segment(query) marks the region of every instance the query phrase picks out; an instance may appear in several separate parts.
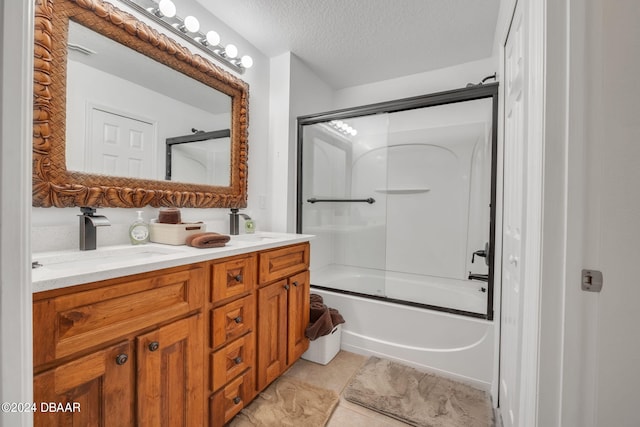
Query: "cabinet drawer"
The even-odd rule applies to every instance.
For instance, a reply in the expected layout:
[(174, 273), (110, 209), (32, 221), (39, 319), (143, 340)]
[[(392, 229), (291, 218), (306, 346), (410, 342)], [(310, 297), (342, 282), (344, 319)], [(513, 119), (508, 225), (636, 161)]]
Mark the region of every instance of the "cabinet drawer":
[(212, 310), (210, 327), (211, 333), (211, 347), (216, 348), (254, 329), (255, 298), (253, 294), (248, 296), (221, 306)]
[(252, 383), (251, 379), (252, 371), (250, 370), (233, 381), (213, 396), (210, 400), (210, 413), (211, 425), (215, 427), (222, 426), (232, 419), (244, 406), (251, 398), (251, 393)]
[(308, 269), (309, 265), (309, 244), (306, 243), (259, 253), (259, 283), (263, 284), (277, 280), (304, 270)]
[(211, 300), (215, 303), (230, 298), (235, 297), (252, 290), (255, 285), (255, 266), (256, 261), (254, 256), (249, 257), (237, 258), (223, 262), (212, 264)]
[(34, 324), (48, 327), (34, 330), (34, 365), (38, 366), (124, 336), (149, 326), (161, 323), (201, 308), (203, 303), (204, 268), (198, 267), (182, 271), (168, 270), (106, 281), (104, 286), (83, 291), (77, 290), (69, 294), (36, 301), (33, 308)]
[(221, 349), (213, 353), (211, 357), (211, 379), (210, 377), (212, 391), (216, 391), (223, 386), (229, 381), (247, 369), (253, 367), (255, 358), (254, 343), (254, 333), (250, 333), (237, 339)]

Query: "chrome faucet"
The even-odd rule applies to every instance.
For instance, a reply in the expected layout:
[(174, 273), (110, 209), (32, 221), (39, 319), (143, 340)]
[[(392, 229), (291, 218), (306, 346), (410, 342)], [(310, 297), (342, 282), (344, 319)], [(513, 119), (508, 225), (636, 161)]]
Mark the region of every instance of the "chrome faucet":
[(230, 235), (238, 235), (239, 233), (239, 217), (243, 217), (246, 220), (251, 220), (250, 216), (247, 215), (243, 213), (239, 213), (239, 209), (237, 208), (233, 208), (231, 209), (230, 218)]
[(97, 209), (89, 207), (81, 207), (82, 215), (79, 215), (79, 250), (96, 250), (97, 237), (96, 228), (100, 226), (109, 226), (111, 225), (109, 221), (105, 216), (99, 215), (95, 215)]

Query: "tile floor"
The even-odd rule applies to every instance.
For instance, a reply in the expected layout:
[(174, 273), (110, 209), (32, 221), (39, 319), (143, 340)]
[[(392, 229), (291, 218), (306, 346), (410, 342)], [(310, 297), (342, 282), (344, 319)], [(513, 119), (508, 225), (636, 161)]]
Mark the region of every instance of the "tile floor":
[(326, 427), (358, 427), (362, 426), (369, 427), (383, 427), (406, 426), (407, 424), (347, 401), (342, 396), (342, 392), (355, 372), (366, 362), (367, 357), (341, 350), (332, 361), (325, 366), (301, 359), (294, 364), (284, 375), (290, 376), (320, 387), (333, 390), (340, 394), (341, 398)]

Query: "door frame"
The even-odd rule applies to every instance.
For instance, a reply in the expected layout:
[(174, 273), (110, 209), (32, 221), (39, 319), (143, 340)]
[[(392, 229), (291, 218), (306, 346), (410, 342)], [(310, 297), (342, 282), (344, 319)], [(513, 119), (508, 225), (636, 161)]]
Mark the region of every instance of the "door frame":
[[(527, 162), (526, 193), (523, 199), (527, 213), (524, 224), (525, 234), (523, 264), (523, 300), (527, 302), (522, 306), (522, 353), (521, 368), (519, 426), (536, 426), (538, 418), (538, 406), (540, 343), (540, 312), (542, 267), (543, 205), (545, 122), (546, 1), (516, 0), (510, 7), (509, 14), (511, 23), (517, 5), (521, 3), (527, 27), (528, 59), (525, 72), (528, 97), (526, 107), (527, 121), (525, 158)], [(500, 70), (504, 71), (504, 52), (510, 29), (510, 23), (500, 43)], [(504, 141), (504, 88), (501, 92), (502, 105), (501, 112), (502, 151), (507, 141)], [(496, 256), (495, 271), (502, 271), (501, 256)], [(501, 374), (499, 361), (496, 386), (499, 387)], [(494, 396), (500, 396), (496, 387)], [(502, 194), (503, 185), (500, 189)]]
[[(32, 176), (31, 145), (33, 126), (33, 50), (34, 28), (34, 1), (0, 1), (0, 20), (3, 30), (0, 34), (1, 55), (0, 88), (2, 103), (0, 119), (0, 199), (0, 282), (2, 296), (0, 298), (0, 350), (2, 355), (0, 364), (2, 383), (0, 394), (2, 402), (33, 402), (32, 323), (31, 248), (31, 212)], [(34, 414), (24, 413), (1, 413), (0, 426), (32, 426)]]

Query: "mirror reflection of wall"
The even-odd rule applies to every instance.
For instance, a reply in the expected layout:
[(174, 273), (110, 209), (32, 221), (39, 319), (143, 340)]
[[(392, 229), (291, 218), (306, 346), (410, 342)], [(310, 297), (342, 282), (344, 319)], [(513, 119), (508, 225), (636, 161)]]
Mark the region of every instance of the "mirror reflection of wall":
[(166, 168), (165, 179), (188, 183), (204, 183), (209, 185), (226, 186), (230, 185), (230, 129), (206, 132), (193, 129), (194, 134), (170, 138), (166, 139)]
[[(69, 27), (69, 45), (67, 71), (67, 91), (66, 164), (68, 170), (128, 177), (151, 179), (164, 179), (165, 163), (164, 141), (169, 137), (188, 133), (191, 128), (212, 129), (231, 128), (231, 97), (130, 49), (79, 24), (71, 21)], [(218, 158), (217, 162), (227, 164), (225, 179), (218, 176), (214, 185), (228, 186), (230, 181), (230, 139), (226, 139), (227, 148), (217, 148), (211, 155)], [(194, 175), (173, 181), (210, 185), (210, 178), (203, 176), (204, 181), (194, 181)], [(226, 153), (226, 159), (219, 158)]]

